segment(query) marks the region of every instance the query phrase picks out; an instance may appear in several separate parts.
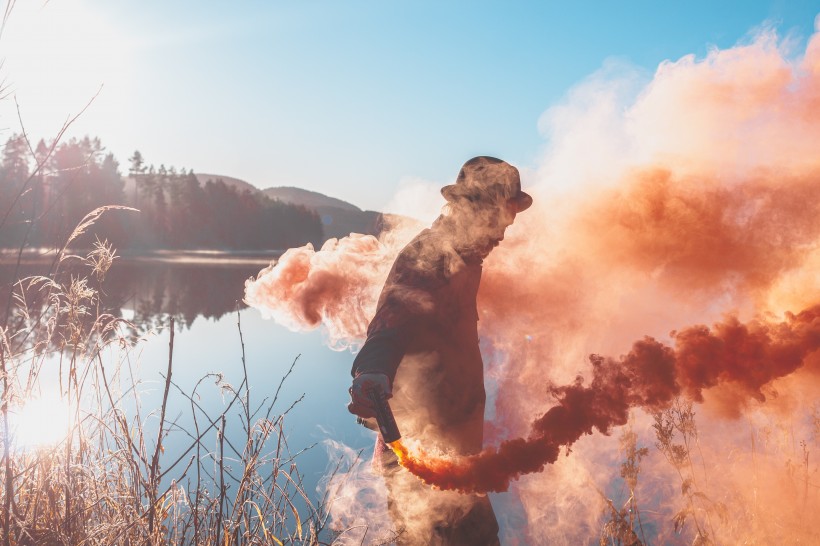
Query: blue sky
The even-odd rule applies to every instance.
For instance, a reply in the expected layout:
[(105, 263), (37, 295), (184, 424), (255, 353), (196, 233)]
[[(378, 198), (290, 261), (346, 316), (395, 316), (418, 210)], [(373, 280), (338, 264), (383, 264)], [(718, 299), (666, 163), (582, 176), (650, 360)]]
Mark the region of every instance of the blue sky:
[[(35, 138), (51, 136), (103, 86), (95, 100), (70, 131), (99, 136), (127, 169), (127, 157), (138, 148), (149, 162), (238, 177), (259, 186), (295, 185), (345, 199), (365, 208), (383, 209), (406, 178), (419, 179), (440, 185), (450, 182), (465, 159), (478, 154), (496, 155), (525, 168), (534, 167), (549, 142), (538, 130), (539, 117), (578, 83), (613, 59), (651, 76), (660, 62), (692, 54), (702, 58), (711, 47), (725, 48), (747, 39), (760, 25), (772, 25), (801, 48), (812, 32), (820, 5), (815, 1), (562, 2), (440, 1), (399, 2), (273, 1), (222, 2), (182, 1), (107, 2), (103, 0), (53, 0), (45, 5), (17, 5), (0, 43), (0, 53), (7, 59), (2, 72), (14, 93), (26, 131)], [(7, 134), (20, 130), (14, 98), (0, 103), (0, 125)]]

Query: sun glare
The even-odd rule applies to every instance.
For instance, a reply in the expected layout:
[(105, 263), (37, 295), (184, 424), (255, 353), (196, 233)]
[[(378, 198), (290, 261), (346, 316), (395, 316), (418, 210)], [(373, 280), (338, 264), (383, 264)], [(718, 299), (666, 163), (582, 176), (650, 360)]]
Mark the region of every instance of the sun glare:
[[(100, 15), (81, 3), (31, 3), (16, 3), (0, 41), (0, 56), (3, 60), (0, 76), (7, 88), (18, 100), (27, 131), (36, 135), (49, 136), (70, 116), (75, 115), (102, 89), (99, 99), (95, 100), (95, 108), (99, 110), (106, 94), (120, 95), (128, 89), (129, 61), (129, 47), (126, 37)], [(7, 125), (18, 116), (14, 110), (3, 116)], [(3, 101), (3, 113), (16, 105), (13, 100)]]
[(10, 424), (14, 439), (14, 445), (20, 450), (26, 451), (49, 447), (56, 445), (66, 437), (68, 429), (69, 406), (65, 401), (55, 396), (30, 399), (17, 411), (9, 414)]

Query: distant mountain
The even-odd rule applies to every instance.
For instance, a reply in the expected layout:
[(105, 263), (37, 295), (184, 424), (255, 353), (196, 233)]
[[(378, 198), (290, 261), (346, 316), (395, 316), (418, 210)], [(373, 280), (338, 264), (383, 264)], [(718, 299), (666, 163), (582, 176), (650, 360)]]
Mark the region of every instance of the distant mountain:
[(228, 187), (234, 187), (239, 191), (249, 190), (255, 193), (259, 191), (259, 189), (247, 182), (243, 180), (227, 176), (202, 173), (194, 173), (200, 184), (204, 186), (208, 181), (213, 181), (222, 180)]
[[(384, 228), (385, 215), (379, 212), (364, 210), (348, 202), (317, 192), (289, 186), (273, 187), (262, 190), (243, 180), (228, 176), (205, 173), (194, 173), (200, 184), (204, 186), (207, 182), (221, 180), (227, 185), (235, 188), (240, 191), (249, 190), (255, 193), (259, 192), (273, 199), (286, 203), (304, 207), (317, 213), (321, 219), (325, 239), (345, 237), (351, 233), (378, 235)], [(125, 191), (132, 195), (135, 191), (135, 185), (133, 177), (125, 177)]]
[(299, 205), (317, 212), (321, 219), (326, 238), (341, 238), (353, 233), (377, 235), (384, 229), (384, 217), (382, 213), (374, 211), (365, 211), (345, 201), (316, 192), (294, 187), (274, 187), (263, 190), (264, 195), (292, 204)]
[(334, 207), (354, 212), (362, 212), (361, 209), (345, 201), (316, 192), (295, 187), (273, 187), (262, 190), (264, 194), (272, 198), (288, 203), (300, 205), (310, 208), (316, 209), (320, 207)]
[(291, 186), (273, 187), (261, 190), (242, 180), (226, 176), (200, 173), (196, 173), (197, 179), (203, 184), (210, 180), (220, 179), (227, 184), (240, 190), (249, 189), (253, 191), (259, 191), (269, 197), (286, 203), (304, 207), (317, 213), (322, 221), (325, 239), (345, 237), (351, 233), (357, 233), (377, 235), (384, 229), (384, 215), (380, 212), (364, 210), (346, 201), (317, 192)]

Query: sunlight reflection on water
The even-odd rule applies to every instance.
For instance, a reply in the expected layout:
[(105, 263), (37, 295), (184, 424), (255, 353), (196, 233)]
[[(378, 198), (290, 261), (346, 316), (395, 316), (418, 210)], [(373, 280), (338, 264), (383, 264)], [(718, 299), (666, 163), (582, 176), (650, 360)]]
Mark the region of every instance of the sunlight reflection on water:
[(15, 448), (21, 451), (30, 451), (55, 446), (67, 437), (69, 425), (69, 404), (59, 396), (58, 391), (54, 392), (25, 401), (22, 406), (9, 412), (9, 424)]

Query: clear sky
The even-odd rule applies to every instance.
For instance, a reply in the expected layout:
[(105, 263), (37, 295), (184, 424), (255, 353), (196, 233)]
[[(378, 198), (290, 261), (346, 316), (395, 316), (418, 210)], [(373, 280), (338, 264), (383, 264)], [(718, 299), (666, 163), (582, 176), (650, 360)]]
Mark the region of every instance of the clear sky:
[(139, 148), (147, 162), (237, 177), (260, 187), (295, 185), (344, 199), (364, 208), (383, 210), (404, 180), (420, 179), (439, 185), (451, 182), (464, 160), (479, 154), (496, 155), (524, 168), (534, 167), (548, 140), (538, 129), (539, 118), (574, 86), (613, 59), (651, 75), (660, 62), (692, 54), (701, 59), (711, 48), (735, 45), (765, 24), (802, 46), (811, 34), (820, 5), (816, 0), (558, 2), (548, 1), (272, 1), (212, 2), (186, 0), (114, 2), (103, 0), (18, 1), (1, 39), (2, 73), (13, 95), (0, 103), (0, 125), (7, 136), (20, 130), (16, 105), (27, 131), (34, 139), (53, 137), (65, 119), (78, 112), (100, 90), (70, 134), (98, 136), (126, 170), (130, 153)]

